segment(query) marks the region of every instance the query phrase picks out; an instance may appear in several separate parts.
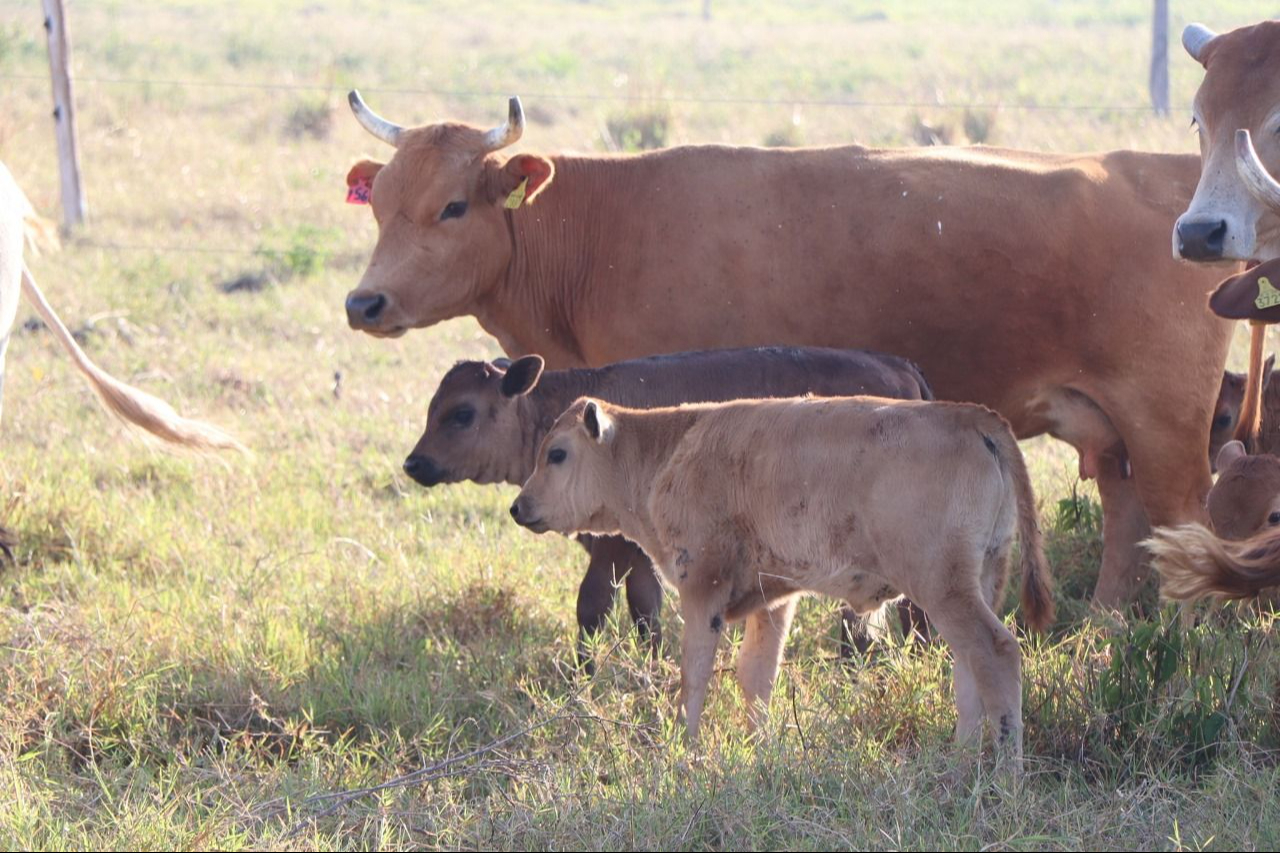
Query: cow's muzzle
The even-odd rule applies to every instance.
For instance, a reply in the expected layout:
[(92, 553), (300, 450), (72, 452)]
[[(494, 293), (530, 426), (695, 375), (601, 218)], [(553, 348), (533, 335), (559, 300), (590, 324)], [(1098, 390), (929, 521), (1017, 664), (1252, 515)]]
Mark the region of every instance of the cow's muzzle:
[(348, 321), (351, 328), (359, 330), (365, 330), (379, 326), (381, 317), (389, 301), (384, 294), (364, 295), (353, 293), (346, 298), (346, 309)]
[(541, 533), (545, 532), (549, 529), (545, 522), (540, 519), (536, 518), (527, 506), (522, 506), (522, 498), (517, 498), (510, 508), (510, 513), (513, 519), (522, 526), (536, 533)]
[(414, 481), (427, 488), (441, 484), (447, 477), (447, 472), (432, 459), (426, 455), (413, 454), (408, 457), (403, 464), (403, 469)]
[(1225, 243), (1227, 235), (1227, 222), (1222, 219), (1184, 219), (1178, 219), (1176, 227), (1177, 246), (1179, 256), (1187, 260), (1198, 261), (1210, 261), (1223, 259)]

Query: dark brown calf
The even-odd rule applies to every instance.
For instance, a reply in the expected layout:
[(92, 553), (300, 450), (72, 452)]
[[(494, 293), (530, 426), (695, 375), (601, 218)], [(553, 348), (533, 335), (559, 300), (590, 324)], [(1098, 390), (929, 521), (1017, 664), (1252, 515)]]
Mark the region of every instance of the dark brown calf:
[[(790, 347), (765, 347), (684, 353), (631, 360), (596, 369), (545, 371), (541, 356), (527, 356), (514, 362), (459, 362), (444, 376), (429, 406), (427, 427), (404, 466), (407, 473), (423, 486), (465, 481), (522, 485), (534, 469), (536, 448), (556, 418), (578, 397), (587, 395), (629, 407), (652, 408), (691, 402), (719, 402), (737, 399), (811, 395), (842, 396), (865, 394), (901, 399), (933, 399), (932, 391), (916, 366), (903, 358), (860, 351)], [(611, 607), (617, 584), (625, 581), (630, 612), (641, 630), (650, 632), (656, 645), (662, 593), (650, 560), (635, 545), (615, 535), (581, 539), (592, 557), (578, 595), (577, 614), (582, 639), (598, 631)], [(843, 651), (848, 655), (850, 643), (865, 653), (870, 637), (860, 619), (846, 612)], [(904, 631), (927, 637), (928, 628), (921, 613), (906, 602), (899, 609)]]

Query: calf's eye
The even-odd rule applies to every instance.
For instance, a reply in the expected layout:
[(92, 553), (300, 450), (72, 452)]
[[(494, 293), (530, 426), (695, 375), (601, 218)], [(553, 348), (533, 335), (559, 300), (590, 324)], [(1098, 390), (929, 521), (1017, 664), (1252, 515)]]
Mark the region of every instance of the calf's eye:
[(549, 451), (547, 459), (550, 464), (559, 464), (565, 461), (567, 457), (567, 452), (561, 448), (555, 448)]
[(1268, 524), (1272, 525), (1276, 525), (1280, 524), (1280, 512), (1272, 512), (1268, 517)]
[(453, 413), (451, 420), (456, 427), (464, 428), (470, 426), (474, 419), (475, 413), (473, 409), (467, 408), (462, 408)]
[(1225, 428), (1231, 424), (1232, 418), (1231, 414), (1223, 414), (1216, 417), (1213, 422), (1213, 427), (1219, 429)]
[(456, 201), (448, 203), (441, 214), (440, 219), (445, 220), (453, 218), (458, 218), (464, 215), (467, 209), (467, 203), (464, 201)]

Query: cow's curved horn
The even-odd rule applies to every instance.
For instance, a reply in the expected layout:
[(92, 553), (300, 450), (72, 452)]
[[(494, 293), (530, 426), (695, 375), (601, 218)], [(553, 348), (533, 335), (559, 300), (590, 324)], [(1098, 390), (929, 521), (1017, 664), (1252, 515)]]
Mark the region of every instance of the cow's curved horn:
[(354, 115), (364, 128), (376, 137), (394, 147), (398, 145), (398, 140), (404, 128), (382, 118), (370, 109), (365, 103), (357, 90), (353, 90), (349, 93), (348, 100)]
[(521, 138), (524, 127), (524, 115), (522, 106), (519, 98), (514, 96), (509, 99), (509, 114), (506, 122), (492, 129), (485, 135), (485, 146), (487, 151), (494, 151), (513, 144)]
[(1236, 135), (1236, 159), (1237, 169), (1247, 188), (1257, 199), (1275, 210), (1280, 210), (1280, 183), (1269, 173), (1261, 162), (1252, 142), (1250, 131), (1246, 129), (1238, 129)]
[(1182, 44), (1193, 59), (1202, 62), (1201, 56), (1205, 47), (1218, 35), (1202, 24), (1196, 23), (1190, 23), (1184, 29), (1182, 35)]

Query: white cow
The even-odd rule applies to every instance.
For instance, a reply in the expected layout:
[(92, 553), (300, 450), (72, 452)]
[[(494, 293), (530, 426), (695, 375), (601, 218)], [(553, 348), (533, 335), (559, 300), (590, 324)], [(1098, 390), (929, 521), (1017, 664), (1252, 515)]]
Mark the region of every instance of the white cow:
[(23, 259), (24, 242), (33, 242), (37, 234), (51, 232), (50, 224), (40, 219), (6, 167), (0, 162), (0, 396), (3, 391), (4, 359), (16, 317), (20, 290), (25, 293), (107, 409), (122, 420), (138, 427), (172, 445), (203, 451), (222, 449), (245, 449), (231, 435), (212, 425), (182, 417), (168, 404), (152, 395), (119, 381), (94, 364), (79, 346), (42, 294)]

